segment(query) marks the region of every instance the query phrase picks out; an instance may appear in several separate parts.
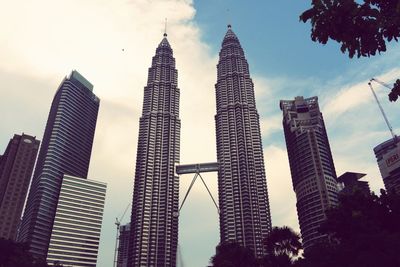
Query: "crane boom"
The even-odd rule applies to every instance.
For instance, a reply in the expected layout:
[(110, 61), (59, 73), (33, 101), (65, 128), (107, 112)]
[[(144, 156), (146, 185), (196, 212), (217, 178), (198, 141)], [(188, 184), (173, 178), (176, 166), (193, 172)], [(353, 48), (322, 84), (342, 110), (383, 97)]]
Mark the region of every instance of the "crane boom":
[(387, 117), (374, 90), (372, 86), (372, 81), (374, 81), (390, 89), (392, 89), (390, 86), (383, 82), (378, 80), (379, 79), (372, 78), (369, 82), (368, 84), (378, 105), (384, 119), (386, 123), (393, 138), (395, 138), (395, 133), (394, 135), (393, 129), (387, 118)]

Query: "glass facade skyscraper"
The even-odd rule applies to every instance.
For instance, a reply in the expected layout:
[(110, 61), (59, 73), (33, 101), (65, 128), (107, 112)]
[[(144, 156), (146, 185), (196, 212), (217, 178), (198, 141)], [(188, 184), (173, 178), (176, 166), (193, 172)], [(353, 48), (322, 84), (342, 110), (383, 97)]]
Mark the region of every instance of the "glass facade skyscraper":
[(178, 233), (179, 181), (175, 173), (175, 165), (179, 163), (180, 137), (179, 100), (180, 92), (177, 86), (177, 74), (173, 52), (165, 34), (152, 60), (152, 65), (149, 69), (147, 85), (144, 89), (144, 97), (142, 113), (139, 125), (139, 137), (138, 141), (131, 221), (131, 236), (129, 253), (128, 266), (175, 266), (176, 260)]
[(267, 236), (271, 229), (271, 221), (265, 170), (258, 112), (256, 106), (253, 83), (249, 73), (249, 67), (239, 40), (228, 25), (228, 30), (223, 40), (217, 67), (217, 82), (215, 86), (216, 92), (217, 113), (215, 117), (216, 125), (217, 151), (217, 157), (219, 165), (218, 180), (220, 219), (220, 234), (221, 242), (234, 241), (252, 250), (258, 258), (264, 255), (262, 240)]
[(330, 208), (338, 204), (338, 191), (337, 178), (327, 134), (322, 114), (320, 111), (317, 97), (305, 98), (300, 96), (292, 100), (280, 100), (280, 108), (283, 112), (283, 125), (292, 179), (293, 188), (296, 194), (297, 202), (297, 211), (303, 243), (306, 253), (308, 248), (327, 237), (317, 232), (320, 225), (326, 218), (325, 212)]
[(100, 100), (93, 92), (93, 85), (75, 70), (72, 73), (61, 82), (53, 99), (32, 181), (30, 190), (18, 238), (22, 242), (27, 242), (30, 252), (37, 257), (46, 258), (62, 181), (64, 175), (87, 178)]

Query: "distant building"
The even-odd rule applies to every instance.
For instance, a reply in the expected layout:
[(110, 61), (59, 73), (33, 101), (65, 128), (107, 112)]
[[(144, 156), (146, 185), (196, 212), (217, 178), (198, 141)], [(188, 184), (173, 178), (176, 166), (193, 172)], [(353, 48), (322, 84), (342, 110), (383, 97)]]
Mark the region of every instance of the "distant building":
[(19, 242), (26, 242), (30, 251), (35, 257), (46, 258), (55, 215), (62, 182), (64, 175), (86, 178), (88, 171), (100, 100), (93, 92), (93, 85), (75, 70), (63, 80), (57, 90), (53, 99), (44, 134), (24, 213), (18, 238)]
[(339, 193), (342, 194), (351, 194), (357, 191), (361, 192), (366, 195), (367, 195), (371, 194), (368, 182), (364, 181), (358, 181), (367, 174), (361, 173), (347, 172), (338, 177), (338, 181), (342, 187), (342, 188)]
[(252, 250), (257, 257), (261, 258), (264, 254), (263, 240), (271, 230), (271, 221), (261, 135), (259, 117), (256, 105), (253, 82), (250, 76), (248, 63), (238, 38), (229, 25), (224, 37), (219, 55), (219, 61), (217, 65), (217, 82), (215, 86), (217, 110), (215, 117), (217, 146), (217, 157), (219, 165), (218, 175), (220, 234), (220, 242), (234, 241)]
[(374, 152), (377, 159), (378, 164), (383, 180), (386, 190), (389, 193), (396, 192), (394, 193), (400, 194), (400, 138), (396, 136), (395, 138), (392, 138), (380, 144), (374, 148)]
[(121, 226), (119, 232), (119, 241), (118, 250), (117, 267), (127, 267), (128, 265), (129, 242), (130, 237), (130, 223)]
[(20, 222), (22, 212), (34, 165), (39, 147), (40, 141), (31, 136), (25, 134), (19, 135), (15, 134), (13, 138), (10, 141), (4, 153), (0, 158), (0, 238), (16, 240), (17, 228)]
[(101, 182), (64, 175), (62, 182), (60, 193), (51, 234), (47, 257), (47, 263), (52, 264), (59, 261), (63, 266), (84, 267), (96, 267), (99, 244), (106, 192), (106, 184)]
[(326, 238), (318, 232), (319, 225), (326, 219), (325, 212), (330, 208), (338, 204), (338, 199), (337, 178), (327, 134), (322, 114), (320, 111), (317, 97), (305, 98), (299, 96), (292, 100), (280, 100), (280, 107), (283, 112), (283, 125), (287, 148), (292, 178), (293, 187), (296, 194), (297, 202), (297, 210), (302, 237), (303, 245), (306, 250), (316, 243)]

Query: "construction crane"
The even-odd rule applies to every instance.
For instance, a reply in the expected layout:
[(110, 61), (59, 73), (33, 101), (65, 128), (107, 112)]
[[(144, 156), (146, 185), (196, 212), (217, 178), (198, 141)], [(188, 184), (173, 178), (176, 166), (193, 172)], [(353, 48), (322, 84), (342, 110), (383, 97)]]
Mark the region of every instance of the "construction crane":
[(396, 138), (396, 136), (393, 131), (393, 129), (387, 118), (387, 117), (382, 107), (372, 86), (372, 82), (375, 82), (387, 88), (392, 90), (392, 87), (385, 83), (375, 78), (372, 78), (368, 83), (369, 86), (378, 105), (384, 119), (386, 123), (393, 138)]
[(114, 261), (113, 266), (116, 267), (117, 261), (118, 244), (119, 238), (119, 233), (121, 221), (122, 221), (128, 209), (131, 204), (130, 202), (126, 207), (122, 215), (118, 220), (118, 217), (117, 217), (115, 222), (116, 228), (116, 239), (115, 246), (114, 257)]

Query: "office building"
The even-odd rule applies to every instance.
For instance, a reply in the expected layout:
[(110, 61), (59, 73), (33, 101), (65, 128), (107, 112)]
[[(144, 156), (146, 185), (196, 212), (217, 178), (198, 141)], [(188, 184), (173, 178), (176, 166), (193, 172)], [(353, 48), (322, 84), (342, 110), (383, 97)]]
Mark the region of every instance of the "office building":
[(157, 48), (156, 53), (152, 60), (152, 65), (149, 69), (147, 85), (144, 89), (144, 97), (142, 113), (139, 124), (139, 132), (131, 219), (131, 236), (129, 253), (128, 266), (175, 266), (177, 250), (178, 228), (179, 181), (175, 173), (175, 164), (179, 163), (180, 138), (179, 99), (180, 92), (177, 86), (177, 73), (173, 51), (167, 39), (167, 33), (164, 37)]
[(128, 265), (129, 246), (130, 232), (130, 223), (120, 226), (119, 233), (118, 255), (117, 262), (117, 267), (127, 267)]
[(4, 153), (0, 158), (0, 238), (16, 240), (17, 228), (19, 224), (33, 169), (40, 143), (35, 137), (24, 134), (20, 135), (15, 134), (8, 144), (8, 145)]
[(52, 102), (32, 182), (18, 238), (19, 241), (28, 243), (29, 250), (35, 257), (46, 258), (55, 215), (62, 182), (64, 175), (68, 175), (84, 179), (87, 177), (100, 100), (93, 94), (93, 85), (75, 70), (62, 81), (56, 92)]
[(345, 172), (345, 173), (338, 177), (337, 180), (339, 184), (340, 194), (349, 195), (353, 194), (356, 192), (360, 192), (364, 194), (365, 195), (370, 195), (371, 192), (369, 186), (368, 182), (364, 181), (358, 181), (362, 178), (367, 174), (361, 173), (349, 172)]
[(252, 250), (257, 257), (262, 257), (265, 253), (263, 249), (263, 240), (269, 233), (271, 229), (271, 222), (261, 137), (259, 117), (256, 107), (254, 87), (249, 71), (249, 67), (239, 40), (229, 25), (222, 43), (217, 68), (216, 98), (217, 112), (215, 116), (217, 147), (217, 157), (219, 165), (218, 176), (220, 232), (221, 242), (234, 241)]
[(394, 138), (392, 138), (380, 144), (374, 148), (374, 152), (377, 159), (378, 165), (382, 176), (386, 191), (389, 193), (395, 193), (400, 194), (400, 140), (397, 136)]
[(280, 108), (283, 112), (283, 125), (293, 185), (297, 200), (297, 211), (303, 244), (305, 251), (313, 245), (325, 239), (325, 237), (318, 232), (319, 225), (327, 218), (325, 212), (330, 208), (338, 204), (338, 197), (337, 178), (327, 134), (322, 114), (320, 111), (317, 97), (305, 98), (299, 96), (292, 100), (280, 100)]
[(58, 262), (64, 266), (83, 267), (96, 267), (102, 221), (106, 192), (106, 184), (97, 181), (64, 175), (62, 182), (60, 193), (51, 234), (47, 257), (47, 263), (52, 264)]

